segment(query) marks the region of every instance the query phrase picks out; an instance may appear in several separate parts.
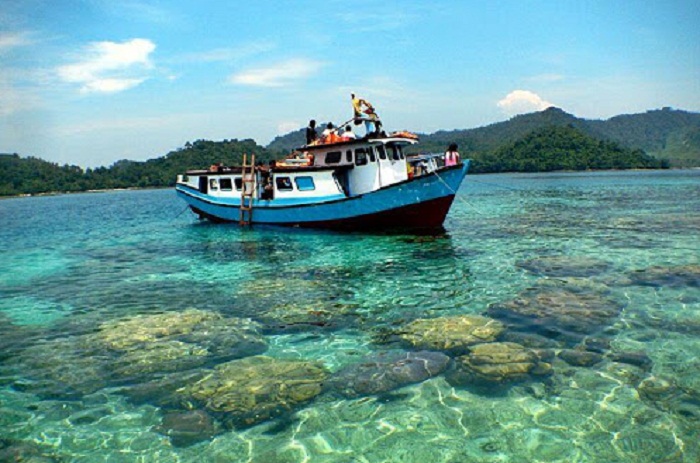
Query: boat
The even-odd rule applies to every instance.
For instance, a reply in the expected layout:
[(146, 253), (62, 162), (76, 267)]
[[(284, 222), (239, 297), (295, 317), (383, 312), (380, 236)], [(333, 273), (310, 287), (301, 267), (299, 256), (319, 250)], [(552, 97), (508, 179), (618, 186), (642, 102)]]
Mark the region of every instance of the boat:
[(200, 218), (216, 222), (236, 222), (242, 225), (255, 225), (259, 224), (354, 231), (389, 230), (422, 231), (441, 229), (458, 190), (469, 168), (469, 159), (452, 166), (444, 166), (438, 154), (406, 155), (404, 148), (419, 142), (416, 135), (405, 131), (388, 134), (382, 132), (355, 139), (332, 138), (331, 143), (313, 143), (301, 147), (285, 158), (265, 165), (256, 165), (254, 156), (244, 155), (243, 165), (232, 167), (218, 165), (202, 170), (190, 170), (177, 177), (176, 192)]

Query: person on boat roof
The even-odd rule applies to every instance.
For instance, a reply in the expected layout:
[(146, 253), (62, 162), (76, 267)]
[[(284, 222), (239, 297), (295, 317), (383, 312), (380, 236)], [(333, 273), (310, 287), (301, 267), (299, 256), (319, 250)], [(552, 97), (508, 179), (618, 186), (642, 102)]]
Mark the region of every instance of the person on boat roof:
[(343, 140), (347, 140), (356, 139), (356, 134), (352, 131), (352, 127), (349, 125), (347, 125), (341, 137)]
[(306, 144), (309, 145), (313, 144), (318, 138), (318, 135), (316, 131), (316, 121), (312, 119), (311, 121), (310, 119), (309, 125), (306, 129)]
[(351, 93), (351, 98), (353, 109), (355, 125), (359, 125), (363, 120), (365, 124), (366, 136), (368, 136), (378, 131), (375, 123), (380, 122), (373, 106), (366, 100), (358, 97), (353, 93)]
[(337, 129), (334, 127), (333, 123), (329, 122), (326, 127), (322, 134), (322, 143), (334, 143), (340, 141), (340, 138), (337, 133)]

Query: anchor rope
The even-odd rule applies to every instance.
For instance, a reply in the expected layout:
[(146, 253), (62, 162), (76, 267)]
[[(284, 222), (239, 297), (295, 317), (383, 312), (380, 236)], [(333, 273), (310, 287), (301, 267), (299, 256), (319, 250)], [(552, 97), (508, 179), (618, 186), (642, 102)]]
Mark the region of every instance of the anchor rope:
[(447, 183), (440, 176), (436, 171), (431, 172), (438, 178), (440, 182), (447, 187), (447, 189), (451, 191), (454, 195), (455, 199), (457, 199), (473, 209), (477, 213), (481, 215), (485, 215), (484, 211), (479, 210), (479, 208), (467, 201), (463, 196), (459, 196), (455, 190)]
[(189, 205), (186, 205), (182, 211), (176, 215), (173, 219), (174, 220), (180, 217), (189, 207)]

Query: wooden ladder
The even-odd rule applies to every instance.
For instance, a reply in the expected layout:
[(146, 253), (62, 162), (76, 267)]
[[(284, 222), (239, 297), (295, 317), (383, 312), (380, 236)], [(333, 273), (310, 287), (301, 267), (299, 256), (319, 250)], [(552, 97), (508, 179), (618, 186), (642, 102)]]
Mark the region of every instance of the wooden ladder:
[(240, 209), (239, 222), (240, 225), (250, 225), (252, 221), (253, 207), (253, 203), (255, 188), (255, 154), (252, 154), (250, 160), (250, 164), (247, 163), (247, 154), (243, 153), (242, 176), (242, 185)]

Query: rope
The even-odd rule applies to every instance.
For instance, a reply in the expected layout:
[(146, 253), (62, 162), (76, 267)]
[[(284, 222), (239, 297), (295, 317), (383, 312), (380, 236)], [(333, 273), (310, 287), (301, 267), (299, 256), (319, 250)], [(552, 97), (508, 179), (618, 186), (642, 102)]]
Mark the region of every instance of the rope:
[(521, 189), (519, 188), (515, 188), (504, 185), (499, 184), (490, 182), (485, 182), (474, 180), (470, 180), (475, 183), (479, 183), (498, 187), (514, 191), (521, 191)]
[(180, 215), (182, 215), (189, 207), (189, 205), (186, 205), (184, 209), (172, 219), (174, 220), (180, 217)]
[(456, 191), (439, 176), (436, 170), (432, 172), (439, 180), (444, 185), (455, 195), (455, 198), (461, 201), (466, 205), (474, 209), (474, 211), (481, 215), (485, 214), (475, 206), (470, 203), (465, 199), (461, 196), (458, 196)]

